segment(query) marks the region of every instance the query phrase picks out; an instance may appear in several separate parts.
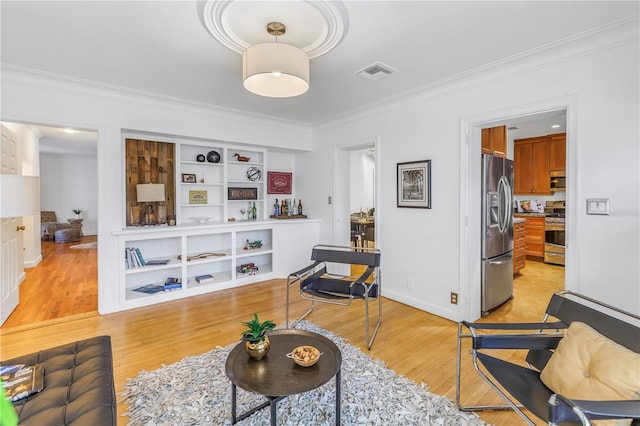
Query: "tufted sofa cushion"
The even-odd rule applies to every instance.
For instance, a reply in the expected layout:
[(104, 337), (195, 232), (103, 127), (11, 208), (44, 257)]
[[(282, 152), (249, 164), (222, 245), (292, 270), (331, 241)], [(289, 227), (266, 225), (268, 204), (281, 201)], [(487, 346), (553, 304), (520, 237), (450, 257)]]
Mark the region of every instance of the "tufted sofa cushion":
[(1, 362), (2, 365), (19, 364), (30, 365), (39, 362), (44, 363), (44, 390), (14, 403), (20, 425), (35, 425), (39, 426), (52, 425), (116, 425), (116, 414), (117, 404), (114, 385), (111, 344), (110, 336), (100, 336), (52, 348)]

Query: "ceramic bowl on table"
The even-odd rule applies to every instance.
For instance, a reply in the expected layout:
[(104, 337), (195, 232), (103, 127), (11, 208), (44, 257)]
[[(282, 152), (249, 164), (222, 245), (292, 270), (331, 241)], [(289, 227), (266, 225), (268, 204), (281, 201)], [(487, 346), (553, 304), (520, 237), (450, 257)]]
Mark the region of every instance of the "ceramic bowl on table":
[(299, 346), (294, 349), (286, 356), (294, 360), (295, 363), (303, 367), (308, 367), (312, 366), (316, 364), (322, 354), (316, 347), (310, 346), (305, 345), (303, 346)]

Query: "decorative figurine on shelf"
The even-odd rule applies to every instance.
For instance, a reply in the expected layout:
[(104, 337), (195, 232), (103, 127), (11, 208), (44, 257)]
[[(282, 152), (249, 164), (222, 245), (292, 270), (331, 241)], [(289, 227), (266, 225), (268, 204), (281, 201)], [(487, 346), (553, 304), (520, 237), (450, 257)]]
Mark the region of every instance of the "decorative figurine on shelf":
[(251, 241), (247, 239), (246, 243), (243, 249), (246, 250), (253, 250), (260, 249), (262, 246), (262, 241), (260, 240)]
[(202, 154), (198, 154), (196, 158), (196, 161), (199, 162), (205, 162), (205, 156)]
[(232, 156), (234, 157), (240, 162), (249, 162), (250, 158), (250, 157), (241, 156), (239, 153), (236, 153)]
[(216, 151), (209, 151), (207, 155), (207, 161), (211, 163), (219, 163), (221, 158), (220, 154)]

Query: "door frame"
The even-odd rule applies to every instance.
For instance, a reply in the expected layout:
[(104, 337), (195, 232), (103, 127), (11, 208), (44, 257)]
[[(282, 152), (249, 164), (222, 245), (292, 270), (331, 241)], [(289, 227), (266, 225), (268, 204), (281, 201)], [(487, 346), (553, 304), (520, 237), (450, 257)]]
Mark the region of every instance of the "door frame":
[(565, 289), (577, 292), (577, 250), (568, 248), (577, 247), (577, 236), (574, 230), (577, 218), (577, 156), (576, 123), (577, 96), (571, 95), (564, 97), (511, 107), (505, 109), (466, 116), (460, 119), (460, 230), (460, 280), (459, 284), (461, 308), (459, 314), (461, 320), (473, 321), (481, 317), (481, 273), (480, 266), (481, 250), (480, 207), (476, 197), (480, 192), (480, 161), (473, 161), (481, 157), (481, 129), (484, 124), (564, 109), (566, 113), (566, 151), (568, 184), (566, 188), (566, 201), (572, 208), (568, 209), (566, 232)]
[[(336, 245), (350, 245), (350, 221), (345, 219), (350, 217), (350, 186), (351, 176), (350, 157), (352, 151), (357, 151), (373, 147), (375, 154), (374, 162), (375, 168), (374, 184), (375, 183), (374, 197), (375, 219), (377, 224), (381, 222), (381, 212), (379, 207), (380, 193), (380, 137), (374, 137), (349, 144), (337, 145), (333, 147), (333, 167), (334, 173), (333, 192), (334, 196), (332, 213), (333, 235), (332, 243)], [(374, 239), (376, 242), (376, 248), (381, 246), (378, 236), (378, 226), (376, 226), (374, 232)]]

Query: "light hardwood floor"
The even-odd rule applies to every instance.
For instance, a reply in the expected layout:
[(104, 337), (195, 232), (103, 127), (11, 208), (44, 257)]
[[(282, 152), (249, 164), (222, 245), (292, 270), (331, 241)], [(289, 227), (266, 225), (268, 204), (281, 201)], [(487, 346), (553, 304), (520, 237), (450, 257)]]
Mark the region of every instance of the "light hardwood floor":
[[(0, 330), (0, 360), (88, 337), (106, 334), (112, 336), (116, 392), (121, 392), (126, 379), (133, 377), (142, 369), (151, 370), (177, 361), (186, 356), (197, 354), (238, 341), (242, 327), (240, 323), (249, 319), (255, 311), (263, 319), (273, 319), (279, 326), (284, 323), (285, 280), (271, 280), (256, 284), (109, 315), (73, 316), (64, 321), (53, 321), (34, 328), (15, 327)], [(383, 298), (383, 324), (371, 351), (367, 350), (364, 343), (363, 308), (361, 302), (347, 308), (321, 304), (308, 320), (347, 339), (375, 358), (381, 359), (398, 374), (406, 376), (415, 382), (428, 384), (430, 391), (453, 399), (455, 395), (455, 369), (457, 324), (391, 300)], [(522, 275), (514, 281), (515, 298), (485, 320), (505, 321), (540, 320), (550, 294), (558, 289), (558, 282), (563, 282), (564, 268), (529, 262)], [(501, 402), (487, 386), (483, 384), (467, 363), (463, 369), (464, 403), (494, 404)], [(479, 413), (486, 422), (501, 425), (522, 424), (520, 418), (511, 411)], [(300, 300), (296, 290), (292, 288), (293, 312), (300, 315), (308, 305)], [(121, 402), (118, 407), (118, 414), (126, 413), (127, 407)], [(119, 424), (126, 424), (128, 420), (124, 417), (119, 420)]]
[(19, 326), (28, 326), (44, 321), (59, 319), (73, 315), (97, 313), (97, 249), (69, 249), (73, 245), (97, 241), (97, 236), (84, 236), (81, 241), (68, 243), (56, 243), (52, 241), (41, 241), (42, 262), (34, 268), (25, 269), (26, 279), (20, 286), (19, 305), (4, 323), (2, 329)]

